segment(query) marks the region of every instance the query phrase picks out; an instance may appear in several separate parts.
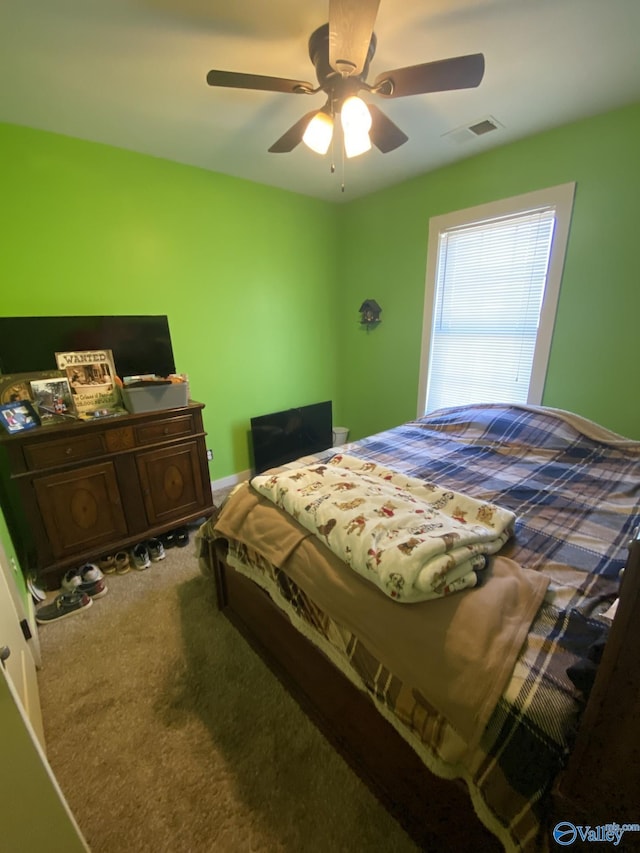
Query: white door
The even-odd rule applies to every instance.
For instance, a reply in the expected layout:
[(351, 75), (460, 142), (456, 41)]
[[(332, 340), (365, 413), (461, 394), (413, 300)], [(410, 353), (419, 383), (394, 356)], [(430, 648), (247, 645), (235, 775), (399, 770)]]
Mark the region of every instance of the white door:
[(10, 584), (14, 584), (6, 558), (5, 550), (0, 547), (0, 650), (5, 650), (3, 657), (8, 654), (4, 661), (5, 670), (17, 693), (26, 714), (43, 748), (45, 744), (35, 663), (31, 650), (22, 630)]
[(89, 849), (58, 785), (32, 727), (22, 708), (20, 699), (4, 667), (0, 665), (0, 848), (5, 853), (40, 853), (45, 850), (55, 853), (89, 853)]

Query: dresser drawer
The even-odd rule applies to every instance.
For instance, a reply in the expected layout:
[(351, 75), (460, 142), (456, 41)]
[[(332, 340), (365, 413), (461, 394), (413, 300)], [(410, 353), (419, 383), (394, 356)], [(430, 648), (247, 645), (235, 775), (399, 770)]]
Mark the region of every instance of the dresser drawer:
[(86, 459), (90, 459), (105, 453), (104, 435), (100, 433), (86, 435), (76, 434), (71, 438), (28, 445), (24, 446), (24, 453), (27, 465), (32, 470), (44, 469), (66, 463)]
[(190, 415), (185, 415), (165, 419), (151, 423), (140, 425), (135, 427), (136, 440), (137, 445), (143, 445), (155, 443), (165, 440), (186, 436), (193, 435), (195, 431), (193, 417)]

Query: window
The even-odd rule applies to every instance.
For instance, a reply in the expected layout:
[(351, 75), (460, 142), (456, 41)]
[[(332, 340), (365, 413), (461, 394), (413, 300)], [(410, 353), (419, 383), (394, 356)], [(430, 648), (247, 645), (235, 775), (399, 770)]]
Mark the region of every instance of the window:
[(418, 415), (444, 407), (484, 402), (541, 403), (567, 241), (575, 185), (571, 183), (431, 219), (430, 224)]

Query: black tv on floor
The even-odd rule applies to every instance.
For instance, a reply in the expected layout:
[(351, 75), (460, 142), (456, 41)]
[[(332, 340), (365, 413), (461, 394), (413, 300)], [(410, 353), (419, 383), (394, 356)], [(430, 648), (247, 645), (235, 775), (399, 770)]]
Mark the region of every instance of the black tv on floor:
[(332, 401), (326, 401), (251, 418), (251, 438), (253, 450), (253, 459), (255, 474), (279, 466), (303, 456), (325, 450), (332, 446)]

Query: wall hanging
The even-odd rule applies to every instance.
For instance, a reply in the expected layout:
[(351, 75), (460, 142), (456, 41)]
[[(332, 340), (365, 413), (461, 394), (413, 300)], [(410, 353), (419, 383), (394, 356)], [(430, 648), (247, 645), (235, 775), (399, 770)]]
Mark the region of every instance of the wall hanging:
[(359, 308), (361, 315), (360, 323), (369, 331), (371, 329), (376, 327), (381, 322), (380, 318), (381, 308), (375, 300), (371, 299), (366, 299)]

